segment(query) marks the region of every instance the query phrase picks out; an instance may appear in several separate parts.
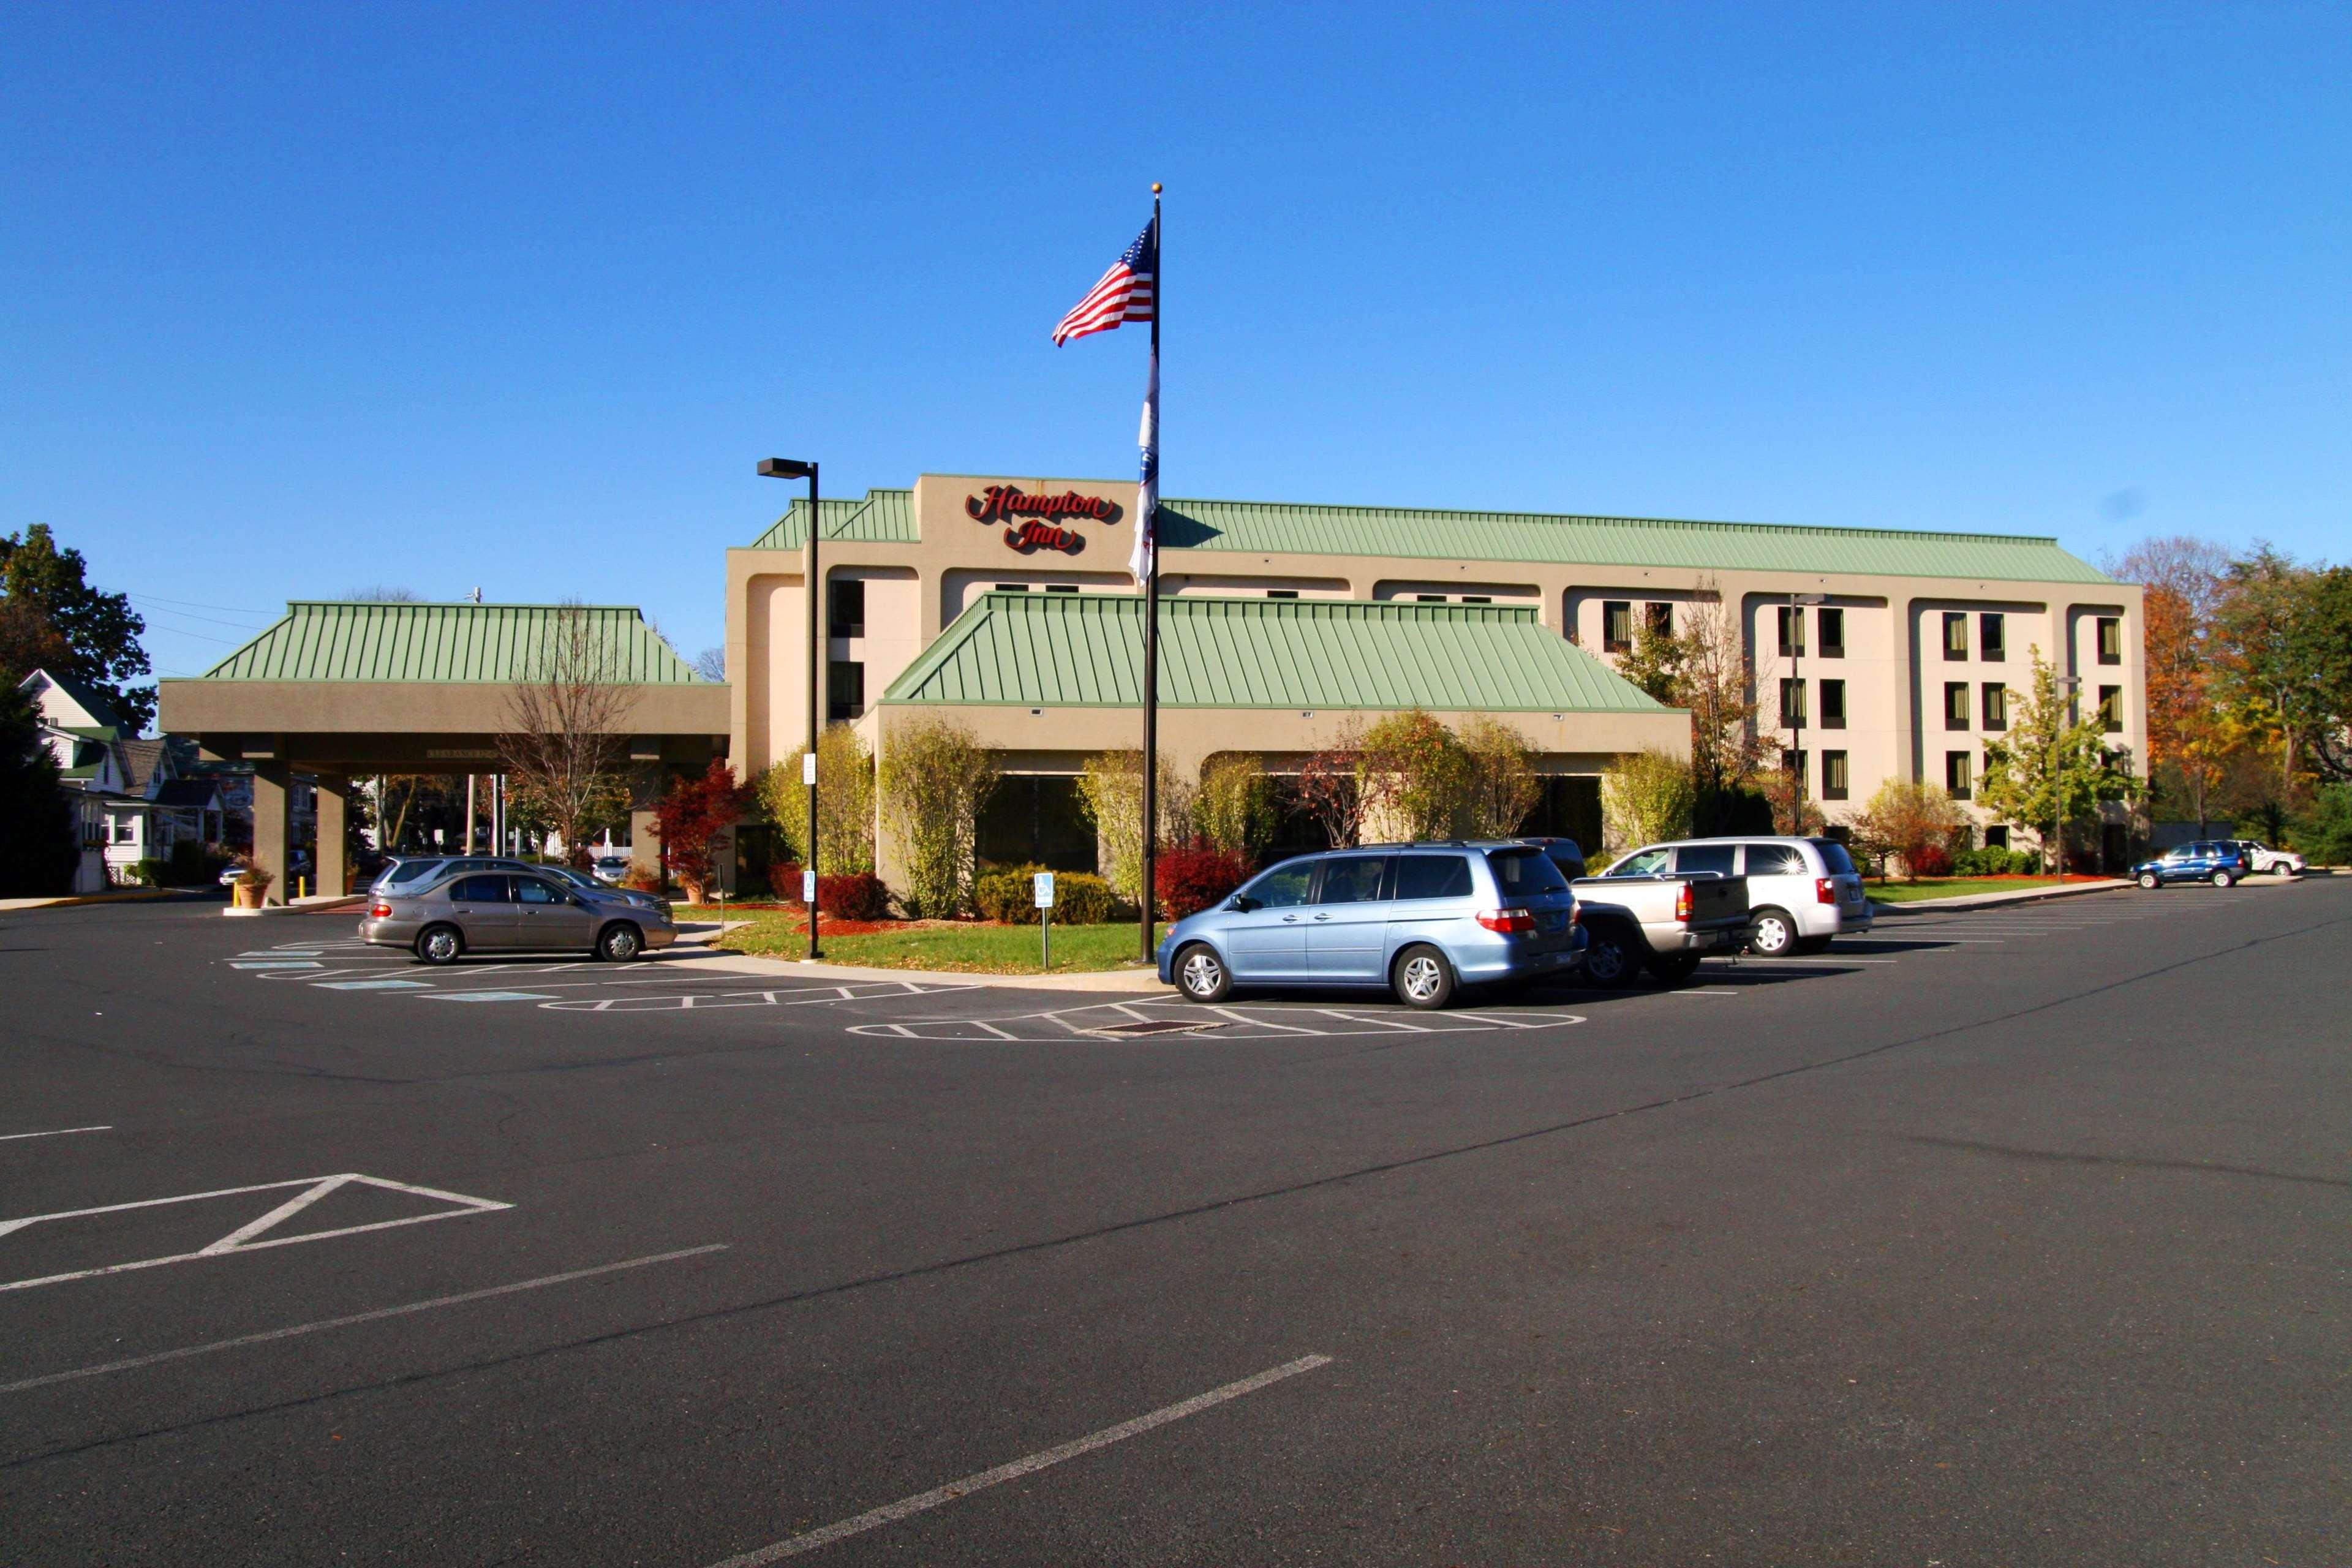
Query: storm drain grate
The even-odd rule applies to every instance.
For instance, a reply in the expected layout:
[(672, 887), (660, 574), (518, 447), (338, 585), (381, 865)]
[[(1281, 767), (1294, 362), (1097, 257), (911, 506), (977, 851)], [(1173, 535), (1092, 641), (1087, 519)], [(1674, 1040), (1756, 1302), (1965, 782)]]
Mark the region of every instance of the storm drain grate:
[(1119, 1037), (1153, 1036), (1172, 1033), (1202, 1031), (1220, 1026), (1206, 1022), (1197, 1023), (1176, 1021), (1143, 1021), (1103, 1026), (1084, 1031), (1092, 1035)]

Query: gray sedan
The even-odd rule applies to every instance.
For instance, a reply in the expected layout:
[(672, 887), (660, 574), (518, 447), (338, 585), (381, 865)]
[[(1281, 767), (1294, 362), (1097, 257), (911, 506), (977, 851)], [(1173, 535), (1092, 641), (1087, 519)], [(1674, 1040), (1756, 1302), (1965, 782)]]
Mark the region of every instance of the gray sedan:
[(594, 893), (537, 873), (471, 872), (436, 879), (420, 891), (387, 890), (373, 894), (358, 934), (371, 944), (409, 948), (425, 963), (449, 964), (469, 952), (561, 951), (583, 952), (608, 961), (625, 961), (675, 942), (677, 928), (667, 910), (625, 901), (614, 890)]

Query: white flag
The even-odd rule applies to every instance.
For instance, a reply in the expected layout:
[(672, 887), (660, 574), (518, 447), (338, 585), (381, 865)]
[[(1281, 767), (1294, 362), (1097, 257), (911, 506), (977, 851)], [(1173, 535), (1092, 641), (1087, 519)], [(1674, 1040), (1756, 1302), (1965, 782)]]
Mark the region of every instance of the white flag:
[(1139, 585), (1143, 585), (1151, 572), (1156, 545), (1157, 473), (1159, 412), (1159, 370), (1156, 349), (1151, 357), (1147, 395), (1142, 410), (1139, 437), (1140, 450), (1140, 478), (1136, 533), (1129, 562), (1130, 572)]

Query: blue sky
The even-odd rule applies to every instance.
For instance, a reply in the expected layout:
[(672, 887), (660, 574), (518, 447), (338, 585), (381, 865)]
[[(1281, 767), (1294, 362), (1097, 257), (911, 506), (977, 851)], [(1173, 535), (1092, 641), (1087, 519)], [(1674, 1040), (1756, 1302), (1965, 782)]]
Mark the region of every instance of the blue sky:
[(0, 531), (47, 521), (149, 616), (159, 671), (198, 672), (289, 599), (394, 584), (431, 595), (642, 603), (689, 654), (722, 639), (722, 548), (753, 537), (790, 493), (751, 472), (764, 454), (819, 458), (834, 495), (936, 470), (1129, 476), (1145, 343), (1135, 329), (1053, 349), (1048, 330), (1148, 216), (1148, 183), (1167, 182), (1166, 493), (2054, 533), (2089, 558), (2160, 531), (2346, 556), (2352, 357), (2352, 29), (2341, 6), (672, 6), (84, 5), (0, 8)]

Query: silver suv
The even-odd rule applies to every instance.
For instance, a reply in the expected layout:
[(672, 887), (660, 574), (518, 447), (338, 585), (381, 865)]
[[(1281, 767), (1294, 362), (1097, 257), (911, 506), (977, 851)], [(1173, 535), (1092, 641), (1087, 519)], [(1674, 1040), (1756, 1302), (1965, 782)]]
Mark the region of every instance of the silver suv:
[(1870, 931), (1874, 920), (1861, 874), (1843, 844), (1828, 838), (1761, 837), (1690, 839), (1644, 847), (1613, 863), (1602, 879), (1657, 875), (1747, 877), (1748, 884), (1749, 951), (1766, 958), (1822, 952), (1838, 936)]

